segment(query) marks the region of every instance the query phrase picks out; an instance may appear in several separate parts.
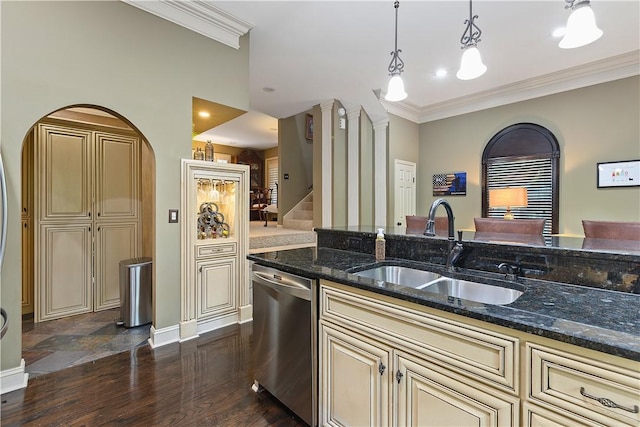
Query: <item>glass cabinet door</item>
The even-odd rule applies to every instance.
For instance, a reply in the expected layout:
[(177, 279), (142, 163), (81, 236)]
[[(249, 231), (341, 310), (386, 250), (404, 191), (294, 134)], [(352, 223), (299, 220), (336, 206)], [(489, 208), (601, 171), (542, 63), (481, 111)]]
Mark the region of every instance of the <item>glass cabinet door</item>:
[(238, 192), (239, 180), (227, 177), (209, 177), (195, 176), (196, 198), (196, 207), (195, 229), (197, 240), (203, 240), (235, 238), (237, 233), (238, 204)]

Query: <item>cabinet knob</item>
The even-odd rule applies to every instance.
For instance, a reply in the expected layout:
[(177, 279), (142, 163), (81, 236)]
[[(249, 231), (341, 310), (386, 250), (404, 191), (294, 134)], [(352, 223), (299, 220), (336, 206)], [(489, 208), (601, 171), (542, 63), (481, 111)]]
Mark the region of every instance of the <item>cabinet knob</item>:
[(399, 384), (401, 380), (403, 376), (403, 375), (400, 371), (399, 369), (396, 373), (396, 379)]
[(386, 366), (382, 363), (380, 361), (379, 367), (379, 371), (382, 376), (385, 370), (386, 370)]

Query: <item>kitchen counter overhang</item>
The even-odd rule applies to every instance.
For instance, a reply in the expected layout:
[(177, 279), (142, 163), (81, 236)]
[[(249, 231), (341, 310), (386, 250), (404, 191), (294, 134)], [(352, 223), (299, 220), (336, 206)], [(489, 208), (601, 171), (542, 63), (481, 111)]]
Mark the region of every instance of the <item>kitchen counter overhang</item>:
[[(441, 295), (386, 282), (382, 284), (372, 279), (355, 275), (351, 273), (369, 267), (384, 265), (397, 265), (439, 272), (443, 272), (443, 266), (399, 258), (388, 258), (384, 261), (376, 261), (373, 255), (324, 247), (295, 249), (247, 255), (249, 260), (287, 272), (315, 279), (324, 279), (410, 302), (563, 342), (633, 360), (640, 361), (640, 295), (629, 293), (527, 278), (517, 278), (516, 283), (525, 288), (524, 293), (513, 303), (506, 305), (485, 304)], [(509, 286), (503, 279), (504, 275), (489, 272), (460, 268), (456, 276), (486, 283), (493, 283)]]

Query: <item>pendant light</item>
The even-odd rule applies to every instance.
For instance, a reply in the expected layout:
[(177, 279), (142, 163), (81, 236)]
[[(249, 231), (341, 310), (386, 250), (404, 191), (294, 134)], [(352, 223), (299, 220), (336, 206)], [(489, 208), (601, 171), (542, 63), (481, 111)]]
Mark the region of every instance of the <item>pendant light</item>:
[(397, 44), (398, 15), (399, 1), (394, 1), (395, 15), (395, 42), (394, 51), (391, 52), (392, 58), (388, 68), (389, 74), (391, 77), (385, 97), (385, 100), (394, 102), (403, 100), (407, 97), (407, 93), (405, 92), (404, 83), (401, 77), (401, 74), (404, 69), (404, 62), (400, 59), (399, 54), (402, 51), (398, 49)]
[(461, 60), (461, 64), (456, 76), (462, 80), (469, 80), (477, 78), (486, 72), (487, 68), (483, 63), (477, 45), (480, 40), (481, 31), (474, 21), (478, 16), (472, 14), (472, 0), (469, 0), (469, 19), (465, 20), (466, 27), (460, 40), (464, 51)]
[(597, 27), (595, 20), (595, 16), (590, 6), (590, 0), (565, 0), (567, 4), (564, 8), (573, 10), (567, 21), (566, 32), (563, 38), (559, 43), (559, 47), (565, 49), (575, 48), (584, 46), (597, 40), (603, 35), (603, 31)]

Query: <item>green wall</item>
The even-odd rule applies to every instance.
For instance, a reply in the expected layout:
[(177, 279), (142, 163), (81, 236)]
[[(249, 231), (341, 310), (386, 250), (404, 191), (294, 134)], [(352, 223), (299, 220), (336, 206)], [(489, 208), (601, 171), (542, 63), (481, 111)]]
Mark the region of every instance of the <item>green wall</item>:
[(519, 122), (532, 122), (548, 128), (557, 138), (561, 149), (560, 168), (560, 200), (559, 233), (583, 235), (581, 219), (633, 221), (640, 221), (640, 187), (605, 189), (596, 188), (596, 162), (640, 159), (640, 76), (628, 78), (431, 122), (420, 125), (419, 136), (420, 143), (417, 193), (417, 215), (426, 215), (433, 200), (431, 184), (433, 173), (467, 171), (467, 195), (447, 197), (456, 215), (456, 229), (473, 228), (473, 218), (481, 216), (481, 157), (485, 146), (492, 136), (505, 127)]
[[(419, 152), (419, 126), (415, 123), (405, 119), (396, 116), (390, 115), (389, 119), (388, 146), (388, 170), (387, 174), (388, 178), (387, 217), (387, 226), (393, 227), (400, 219), (404, 224), (404, 218), (399, 218), (395, 211), (395, 159), (400, 160), (417, 163)], [(416, 172), (418, 168), (416, 164)]]
[(154, 325), (156, 329), (177, 325), (180, 319), (180, 225), (167, 223), (167, 210), (180, 207), (180, 158), (191, 158), (192, 100), (194, 96), (248, 111), (249, 36), (242, 37), (240, 50), (228, 47), (119, 1), (61, 2), (38, 2), (1, 2), (1, 88), (2, 94), (1, 141), (8, 182), (9, 226), (6, 258), (0, 279), (2, 306), (9, 312), (11, 327), (3, 339), (0, 351), (2, 371), (19, 366), (21, 357), (21, 266), (20, 207), (20, 158), (23, 140), (30, 127), (49, 113), (72, 104), (91, 104), (108, 108), (127, 118), (147, 139), (154, 151), (156, 165), (155, 295), (156, 301)]
[[(307, 111), (294, 116), (278, 120), (279, 179), (278, 222), (282, 224), (282, 217), (288, 212), (311, 191), (309, 187), (313, 185), (313, 142), (305, 139), (305, 119)], [(289, 179), (284, 179), (284, 174), (288, 174)], [(313, 193), (317, 195), (318, 191)]]

